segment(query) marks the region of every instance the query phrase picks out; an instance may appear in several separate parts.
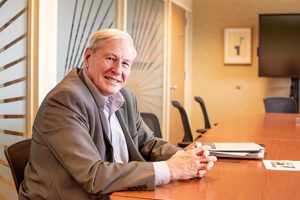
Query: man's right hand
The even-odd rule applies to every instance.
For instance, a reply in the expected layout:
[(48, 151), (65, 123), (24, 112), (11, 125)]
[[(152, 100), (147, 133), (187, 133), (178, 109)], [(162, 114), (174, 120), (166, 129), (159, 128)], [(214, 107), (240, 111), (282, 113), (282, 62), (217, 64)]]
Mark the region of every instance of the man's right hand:
[(172, 180), (179, 179), (183, 180), (184, 179), (189, 179), (197, 177), (201, 177), (214, 166), (214, 161), (215, 163), (218, 159), (214, 156), (209, 156), (209, 151), (207, 150), (211, 147), (207, 146), (203, 146), (197, 145), (197, 147), (191, 148), (185, 151), (179, 151), (176, 153), (168, 160), (166, 162), (170, 170)]

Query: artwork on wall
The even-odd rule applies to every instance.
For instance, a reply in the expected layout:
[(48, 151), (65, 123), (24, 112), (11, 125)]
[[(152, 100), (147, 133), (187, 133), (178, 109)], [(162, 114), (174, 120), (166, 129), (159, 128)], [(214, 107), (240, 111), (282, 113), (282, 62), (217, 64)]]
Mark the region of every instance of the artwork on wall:
[(225, 28), (224, 31), (224, 64), (251, 64), (251, 28)]

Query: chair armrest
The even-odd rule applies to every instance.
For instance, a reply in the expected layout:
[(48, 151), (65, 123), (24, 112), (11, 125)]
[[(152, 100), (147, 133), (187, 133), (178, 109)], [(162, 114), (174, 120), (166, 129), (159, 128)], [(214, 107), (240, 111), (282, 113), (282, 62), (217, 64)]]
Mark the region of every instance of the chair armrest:
[(203, 134), (209, 130), (210, 129), (197, 129), (196, 132), (200, 134)]
[(183, 148), (191, 144), (193, 142), (189, 142), (183, 141), (179, 143), (178, 142), (178, 146), (182, 148)]

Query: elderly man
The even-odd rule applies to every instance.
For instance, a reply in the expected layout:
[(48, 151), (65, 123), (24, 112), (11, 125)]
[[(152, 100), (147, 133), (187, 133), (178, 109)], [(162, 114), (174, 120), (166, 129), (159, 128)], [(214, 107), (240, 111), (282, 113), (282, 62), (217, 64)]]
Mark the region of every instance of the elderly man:
[(154, 190), (156, 185), (167, 184), (170, 180), (202, 177), (213, 165), (217, 158), (208, 155), (208, 150), (200, 146), (184, 151), (177, 147), (153, 136), (153, 132), (145, 125), (138, 110), (135, 96), (129, 89), (123, 88), (130, 73), (132, 63), (136, 55), (136, 51), (131, 38), (127, 33), (116, 29), (104, 29), (95, 33), (91, 39), (88, 47), (85, 52), (85, 60), (83, 69), (74, 69), (47, 95), (39, 109), (33, 126), (33, 130), (30, 159), (25, 171), (25, 177), (19, 192), (19, 199), (44, 199), (63, 200), (70, 199), (75, 200), (106, 199), (111, 192), (123, 190)]

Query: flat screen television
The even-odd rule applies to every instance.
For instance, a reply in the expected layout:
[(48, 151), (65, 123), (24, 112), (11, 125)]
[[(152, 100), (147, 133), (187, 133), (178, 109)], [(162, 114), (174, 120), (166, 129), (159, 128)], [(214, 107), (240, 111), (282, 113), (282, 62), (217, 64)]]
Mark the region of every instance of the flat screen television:
[(300, 78), (300, 13), (298, 14), (259, 14), (259, 46), (258, 50), (259, 62), (259, 77), (283, 77)]

